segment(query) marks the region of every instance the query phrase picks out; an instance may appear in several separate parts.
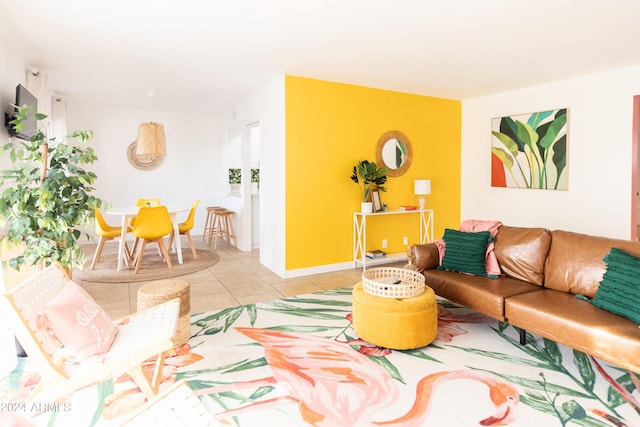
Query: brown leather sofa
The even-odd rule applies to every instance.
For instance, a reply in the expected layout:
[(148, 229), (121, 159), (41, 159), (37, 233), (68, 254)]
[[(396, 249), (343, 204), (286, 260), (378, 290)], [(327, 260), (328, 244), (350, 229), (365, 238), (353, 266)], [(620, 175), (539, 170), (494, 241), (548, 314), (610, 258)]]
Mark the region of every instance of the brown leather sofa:
[(436, 244), (414, 245), (411, 249), (412, 263), (424, 274), (427, 284), (440, 296), (512, 325), (520, 329), (520, 343), (525, 344), (526, 331), (534, 333), (640, 374), (640, 330), (637, 324), (630, 320), (599, 308), (575, 295), (581, 295), (591, 298), (595, 295), (606, 268), (603, 258), (613, 246), (640, 257), (640, 243), (557, 230), (553, 231), (542, 228), (522, 228), (502, 225), (495, 235), (495, 252), (502, 274), (496, 279), (436, 269), (440, 261)]

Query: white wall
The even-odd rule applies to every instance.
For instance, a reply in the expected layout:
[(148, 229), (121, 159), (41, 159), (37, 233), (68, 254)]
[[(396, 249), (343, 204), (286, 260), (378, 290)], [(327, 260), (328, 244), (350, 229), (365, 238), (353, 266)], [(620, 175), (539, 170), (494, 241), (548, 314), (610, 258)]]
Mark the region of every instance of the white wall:
[[(13, 108), (9, 105), (15, 103), (16, 87), (19, 84), (26, 85), (26, 64), (23, 60), (17, 53), (13, 51), (0, 32), (0, 65), (0, 97), (0, 118), (2, 125), (0, 131), (0, 145), (4, 145), (10, 142), (11, 140), (5, 126), (5, 112), (11, 113)], [(4, 168), (10, 164), (8, 156), (3, 156), (0, 160), (0, 167)]]
[[(283, 75), (257, 92), (231, 107), (220, 115), (220, 138), (226, 138), (234, 132), (240, 132), (242, 136), (242, 161), (243, 177), (249, 177), (251, 164), (250, 125), (260, 122), (260, 194), (259, 198), (260, 248), (260, 263), (282, 277), (285, 276), (285, 170), (285, 131), (284, 78)], [(251, 246), (251, 190), (250, 179), (242, 179), (241, 210), (237, 211), (237, 220), (240, 250), (249, 250)]]
[[(81, 128), (93, 130), (97, 138), (91, 144), (98, 156), (98, 162), (87, 167), (98, 175), (93, 194), (114, 206), (131, 205), (140, 197), (158, 197), (165, 203), (190, 207), (197, 198), (203, 201), (197, 211), (193, 235), (201, 235), (206, 215), (204, 207), (216, 203), (216, 190), (222, 186), (217, 172), (221, 167), (221, 146), (218, 136), (218, 120), (216, 116), (195, 113), (183, 114), (159, 111), (125, 109), (118, 107), (76, 104), (67, 101), (67, 128), (71, 131)], [(148, 171), (138, 170), (129, 164), (126, 154), (128, 145), (136, 139), (138, 123), (154, 120), (164, 125), (166, 134), (168, 155), (159, 168)], [(10, 110), (9, 104), (15, 102), (15, 88), (17, 84), (26, 84), (26, 71), (29, 66), (0, 34), (0, 103), (3, 113)], [(8, 133), (3, 130), (0, 134), (0, 144), (11, 142)], [(10, 164), (7, 155), (0, 157), (0, 167), (5, 168)], [(4, 128), (4, 114), (2, 114), (2, 123)]]
[[(115, 207), (134, 204), (138, 198), (157, 197), (165, 204), (190, 206), (197, 198), (202, 202), (196, 212), (195, 225), (191, 235), (202, 235), (206, 214), (205, 207), (213, 203), (215, 198), (215, 188), (219, 187), (217, 171), (220, 165), (217, 117), (195, 113), (186, 114), (160, 111), (139, 110), (114, 107), (67, 103), (67, 128), (71, 131), (81, 128), (94, 130), (95, 140), (91, 143), (99, 159), (91, 168), (98, 176), (94, 194)], [(158, 168), (150, 170), (140, 170), (133, 167), (127, 159), (127, 147), (136, 139), (138, 124), (152, 120), (164, 124), (167, 147), (167, 156)]]
[[(206, 212), (203, 207), (215, 205), (225, 206), (238, 212), (238, 247), (242, 250), (251, 250), (251, 188), (250, 179), (243, 180), (243, 197), (228, 197), (227, 170), (223, 167), (224, 144), (233, 132), (241, 132), (243, 140), (242, 159), (243, 176), (250, 177), (251, 159), (250, 139), (247, 125), (260, 122), (261, 140), (260, 165), (261, 169), (260, 208), (260, 259), (263, 265), (280, 275), (285, 276), (285, 214), (285, 146), (284, 75), (241, 101), (219, 116), (212, 116), (195, 113), (185, 114), (146, 109), (140, 110), (109, 106), (79, 104), (67, 99), (67, 127), (70, 131), (81, 128), (93, 130), (97, 139), (91, 143), (98, 156), (98, 162), (88, 168), (98, 174), (95, 195), (113, 206), (131, 205), (139, 197), (157, 197), (167, 204), (179, 204), (190, 206), (196, 198), (202, 201), (197, 213), (193, 235), (202, 234)], [(128, 163), (126, 152), (129, 144), (135, 140), (139, 123), (152, 120), (164, 124), (167, 142), (167, 157), (157, 169), (146, 171), (136, 169)], [(27, 65), (18, 53), (14, 52), (0, 32), (0, 105), (7, 106), (14, 101), (16, 84), (25, 82)], [(11, 140), (6, 132), (0, 132), (0, 143), (5, 144)], [(0, 159), (0, 167), (9, 163), (6, 156)]]
[[(496, 219), (513, 226), (542, 226), (551, 229), (561, 229), (627, 239), (631, 237), (632, 129), (633, 96), (640, 93), (640, 66), (628, 68), (466, 101), (462, 102), (462, 165), (461, 188), (461, 219)], [(540, 111), (568, 107), (568, 191), (536, 190), (491, 187), (490, 174), (491, 118)]]

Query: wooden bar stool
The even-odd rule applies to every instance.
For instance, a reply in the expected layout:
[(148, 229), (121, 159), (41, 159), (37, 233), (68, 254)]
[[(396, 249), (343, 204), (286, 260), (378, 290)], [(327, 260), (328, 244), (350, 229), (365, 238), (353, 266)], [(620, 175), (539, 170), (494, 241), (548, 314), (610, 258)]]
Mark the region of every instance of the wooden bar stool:
[(237, 242), (233, 222), (233, 216), (236, 212), (223, 208), (214, 209), (214, 223), (213, 228), (214, 242), (213, 246), (215, 251), (217, 247), (217, 241), (219, 237), (226, 240), (231, 247), (231, 238), (234, 241), (233, 246), (237, 246)]
[(215, 215), (214, 210), (221, 208), (218, 206), (211, 206), (206, 208), (207, 214), (204, 227), (203, 234), (203, 238), (209, 246), (212, 240), (213, 234), (214, 219)]

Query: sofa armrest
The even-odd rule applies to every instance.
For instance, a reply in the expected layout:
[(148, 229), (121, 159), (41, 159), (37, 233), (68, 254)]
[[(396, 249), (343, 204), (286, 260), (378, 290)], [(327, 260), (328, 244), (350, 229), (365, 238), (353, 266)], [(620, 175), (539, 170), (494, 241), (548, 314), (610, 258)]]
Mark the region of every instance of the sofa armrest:
[(435, 269), (439, 264), (439, 252), (437, 246), (432, 243), (428, 243), (424, 244), (418, 244), (411, 246), (409, 258), (411, 263), (421, 272), (428, 269)]

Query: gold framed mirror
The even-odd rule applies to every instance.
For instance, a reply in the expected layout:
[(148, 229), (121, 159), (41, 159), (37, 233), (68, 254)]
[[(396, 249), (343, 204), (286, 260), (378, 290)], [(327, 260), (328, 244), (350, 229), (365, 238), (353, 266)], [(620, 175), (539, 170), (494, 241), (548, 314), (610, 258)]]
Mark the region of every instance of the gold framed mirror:
[(376, 152), (376, 160), (378, 164), (388, 167), (388, 176), (402, 176), (408, 169), (412, 160), (412, 149), (411, 144), (407, 136), (400, 131), (392, 130), (382, 135), (378, 142)]

